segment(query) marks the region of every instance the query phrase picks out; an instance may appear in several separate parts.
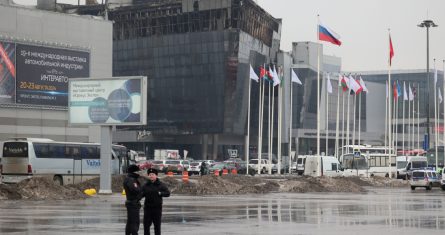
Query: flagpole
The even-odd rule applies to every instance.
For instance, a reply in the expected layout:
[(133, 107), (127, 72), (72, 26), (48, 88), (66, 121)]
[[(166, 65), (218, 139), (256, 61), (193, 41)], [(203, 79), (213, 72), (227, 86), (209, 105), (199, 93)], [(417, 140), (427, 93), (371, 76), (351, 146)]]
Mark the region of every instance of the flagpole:
[(408, 134), (408, 149), (411, 150), (412, 150), (411, 147), (410, 130), (411, 116), (411, 107), (410, 96), (411, 94), (409, 93), (411, 85), (409, 81), (408, 83), (408, 123), (407, 128), (408, 126), (407, 130)]
[(341, 141), (342, 139), (341, 155), (342, 157), (345, 153), (345, 148), (344, 150), (345, 142), (345, 110), (345, 92), (342, 92), (342, 130)]
[(404, 94), (402, 108), (402, 113), (403, 111), (402, 118), (402, 136), (402, 151), (404, 155), (406, 155), (405, 152), (405, 102), (406, 98), (405, 96), (407, 95), (406, 88), (406, 84), (404, 80)]
[(320, 142), (320, 54), (320, 46), (319, 29), (318, 24), (319, 26), (319, 15), (317, 15), (318, 22), (317, 29), (317, 40), (318, 43), (317, 48), (317, 156), (318, 160), (317, 175), (320, 176), (322, 175), (321, 169)]
[[(389, 102), (389, 105), (388, 116), (389, 117), (388, 124), (390, 128), (392, 126), (391, 103), (392, 102)], [(390, 60), (388, 74), (388, 81), (389, 87), (391, 84), (391, 57), (390, 55)], [(390, 154), (390, 156), (393, 152), (394, 151), (392, 147), (393, 147), (392, 138), (391, 134), (389, 134), (389, 138)], [(389, 173), (389, 178), (392, 178), (391, 173), (391, 157), (388, 159), (390, 159), (388, 167)], [(389, 91), (389, 95), (391, 98), (391, 88)], [(389, 32), (389, 29), (388, 30)]]
[(359, 95), (359, 110), (358, 125), (358, 145), (361, 145), (361, 98), (363, 90)]
[[(264, 100), (264, 78), (262, 77), (260, 77), (259, 96), (259, 112), (258, 135), (258, 139), (257, 160), (258, 158), (257, 166), (258, 174), (261, 174), (261, 169), (260, 165), (262, 154), (262, 136), (263, 116), (263, 110), (264, 104), (263, 106)], [(263, 64), (263, 68), (265, 72), (265, 64)]]
[(386, 82), (386, 87), (385, 85), (386, 92), (385, 109), (385, 135), (384, 139), (385, 147), (385, 155), (387, 152), (388, 130), (388, 109), (389, 93), (387, 81)]
[[(272, 86), (269, 81), (268, 98), (268, 156), (269, 162), (270, 164), (271, 156), (271, 124), (272, 126), (271, 119), (271, 99), (272, 99), (271, 94), (272, 90), (271, 89)], [(271, 174), (271, 167), (268, 167), (268, 174)], [(269, 70), (270, 72), (270, 69)]]
[[(289, 129), (289, 140), (288, 153), (290, 161), (291, 164), (291, 157), (292, 141), (292, 112), (293, 94), (292, 95), (293, 89), (292, 72), (293, 71), (290, 71), (291, 73), (290, 78), (291, 78), (289, 83), (290, 85), (290, 112)], [(291, 173), (291, 165), (290, 163), (289, 166), (289, 173)], [(296, 155), (298, 154), (296, 153), (295, 153)], [(292, 68), (290, 69), (292, 70)]]
[[(245, 142), (245, 151), (247, 165), (249, 162), (249, 154), (250, 136), (250, 105), (251, 87), (251, 79), (249, 74), (248, 85), (248, 100), (247, 125), (247, 134)], [(249, 167), (246, 167), (246, 173), (248, 176), (249, 172)], [(249, 66), (251, 66), (250, 64)]]
[(445, 60), (443, 60), (443, 94), (444, 100), (441, 102), (443, 102), (444, 112), (444, 121), (443, 125), (444, 127), (443, 131), (444, 136), (443, 141), (444, 149), (445, 151)]
[[(352, 145), (355, 146), (356, 142), (355, 144), (356, 128), (356, 99), (357, 95), (354, 91), (353, 106), (353, 130)], [(354, 146), (353, 148), (353, 153), (354, 151)]]
[[(395, 119), (396, 115), (396, 104), (398, 99), (398, 95), (396, 95), (393, 100), (392, 114), (392, 118), (395, 125), (392, 125), (391, 131), (392, 131), (393, 148), (395, 147), (396, 137), (396, 123)], [(396, 151), (395, 148), (394, 151)]]
[[(417, 94), (418, 98), (417, 103), (418, 110), (417, 115), (417, 133), (418, 145), (418, 149), (420, 149), (420, 94)], [(418, 83), (418, 91), (416, 92), (420, 93), (420, 83)]]
[(329, 96), (328, 85), (329, 87), (328, 80), (328, 76), (330, 75), (327, 75), (326, 80), (326, 119), (325, 123), (326, 131), (326, 135), (325, 139), (326, 145), (325, 152), (325, 156), (328, 156), (328, 149), (329, 131), (329, 119), (328, 115), (329, 111)]
[[(349, 78), (348, 83), (348, 93), (346, 94), (347, 102), (347, 113), (346, 130), (346, 135), (347, 133), (346, 140), (347, 144), (345, 145), (350, 145), (350, 112), (350, 89), (349, 87), (350, 83), (350, 79), (352, 78)], [(349, 147), (347, 147), (347, 153), (349, 153)]]
[[(277, 148), (278, 168), (278, 174), (281, 174), (282, 157), (281, 154), (281, 137), (282, 129), (281, 131), (282, 125), (282, 86), (280, 82), (278, 89), (278, 122), (277, 141)], [(279, 73), (282, 79), (282, 69), (283, 68), (279, 67)]]
[(414, 125), (415, 119), (415, 98), (413, 92), (414, 83), (411, 84), (412, 103), (412, 108), (411, 125), (411, 134), (412, 132), (411, 139), (411, 149), (414, 150), (415, 148), (415, 138), (414, 134), (415, 124)]
[(339, 122), (340, 98), (340, 76), (338, 80), (337, 91), (338, 91), (337, 98), (337, 102), (336, 119), (336, 130), (335, 147), (335, 155), (338, 160), (340, 160), (339, 151)]
[[(398, 111), (399, 106), (399, 103), (398, 98), (395, 104), (395, 152), (397, 156), (398, 144), (398, 135), (399, 137), (398, 130), (398, 116), (399, 110)], [(397, 80), (397, 89), (399, 88), (399, 84)]]
[(437, 72), (436, 68), (435, 59), (433, 59), (434, 63), (435, 75), (434, 80), (435, 78), (434, 89), (434, 103), (435, 111), (434, 109), (435, 117), (435, 132), (434, 130), (435, 136), (435, 158), (436, 162), (435, 166), (437, 169), (438, 165), (438, 154), (437, 137), (437, 101), (437, 87), (436, 89), (437, 81)]

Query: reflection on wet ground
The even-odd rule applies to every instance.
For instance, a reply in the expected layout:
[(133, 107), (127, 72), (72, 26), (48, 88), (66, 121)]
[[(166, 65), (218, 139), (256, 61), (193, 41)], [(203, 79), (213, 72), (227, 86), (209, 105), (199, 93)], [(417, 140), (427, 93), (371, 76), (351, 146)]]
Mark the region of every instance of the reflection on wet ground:
[[(445, 229), (444, 192), (437, 188), (431, 191), (419, 190), (412, 192), (409, 188), (395, 189), (379, 189), (371, 188), (368, 193), (321, 193), (212, 196), (206, 197), (174, 196), (165, 200), (163, 218), (163, 234), (246, 234), (390, 234), (417, 234), (421, 233), (436, 234)], [(0, 234), (123, 234), (126, 218), (126, 212), (123, 203), (125, 199), (120, 194), (109, 196), (102, 196), (80, 201), (0, 201)]]

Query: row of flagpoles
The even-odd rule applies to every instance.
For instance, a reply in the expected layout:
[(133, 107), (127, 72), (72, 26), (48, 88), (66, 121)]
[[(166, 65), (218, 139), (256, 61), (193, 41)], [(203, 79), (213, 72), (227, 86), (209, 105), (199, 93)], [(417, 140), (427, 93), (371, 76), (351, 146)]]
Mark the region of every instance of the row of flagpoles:
[[(344, 149), (339, 146), (361, 144), (361, 94), (369, 92), (361, 76), (343, 75), (339, 74), (338, 81), (337, 103), (335, 145), (334, 155), (338, 157), (345, 154)], [(282, 92), (282, 80), (284, 76), (283, 67), (274, 65), (267, 69), (265, 63), (260, 69), (259, 77), (250, 65), (250, 79), (254, 80), (259, 83), (258, 110), (258, 169), (259, 174), (262, 155), (263, 126), (265, 89), (268, 89), (268, 144), (268, 154), (269, 162), (272, 162), (272, 147), (274, 115), (274, 87), (278, 86), (278, 124), (277, 143), (278, 169), (281, 169), (281, 150)], [(399, 82), (394, 82), (394, 86), (390, 90), (392, 60), (394, 53), (391, 37), (389, 34), (389, 55), (388, 80), (386, 84), (385, 133), (385, 145), (390, 150), (388, 154), (396, 154), (398, 140), (399, 98), (402, 92)], [(405, 101), (408, 101), (408, 146), (411, 150), (415, 148), (415, 114), (417, 113), (417, 148), (420, 148), (420, 98), (417, 99), (417, 112), (415, 107), (416, 89), (414, 83), (408, 83), (408, 91), (403, 81), (402, 124), (402, 152), (405, 153), (405, 120)], [(303, 84), (291, 67), (290, 72), (291, 82), (290, 93), (289, 144), (288, 148), (289, 162), (289, 172), (291, 164), (292, 136), (292, 103), (293, 99), (292, 83)], [(317, 58), (317, 156), (321, 156), (320, 151), (320, 90), (320, 55), (318, 50)], [(339, 35), (319, 22), (318, 27), (318, 42), (325, 41), (340, 46)], [(333, 93), (330, 74), (326, 75), (326, 155), (328, 154), (329, 124), (329, 94)], [(251, 84), (249, 80), (248, 117), (246, 143), (246, 160), (249, 161), (250, 114), (250, 102)], [(437, 134), (438, 126), (438, 117), (436, 97), (441, 104), (443, 99), (439, 88), (437, 97), (435, 88), (435, 130)], [(353, 121), (352, 142), (350, 139), (350, 94), (353, 95)], [(356, 106), (358, 96), (358, 138), (356, 141)], [(340, 95), (342, 100), (342, 128), (340, 132)], [(435, 144), (436, 148), (436, 166), (437, 164), (437, 155), (438, 135), (436, 134)], [(345, 111), (345, 96), (347, 100), (347, 111)], [(435, 75), (435, 87), (437, 80), (437, 69)], [(339, 136), (342, 132), (341, 144)], [(318, 175), (322, 174), (319, 167)], [(347, 116), (345, 124), (345, 112)], [(319, 166), (322, 166), (319, 159)], [(395, 98), (390, 99), (391, 95)], [(443, 93), (445, 94), (445, 87)]]

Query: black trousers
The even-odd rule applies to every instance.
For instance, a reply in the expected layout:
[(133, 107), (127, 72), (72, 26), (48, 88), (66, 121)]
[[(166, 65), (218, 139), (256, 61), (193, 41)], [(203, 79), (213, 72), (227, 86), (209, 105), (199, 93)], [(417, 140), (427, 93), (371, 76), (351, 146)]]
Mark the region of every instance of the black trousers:
[(162, 211), (162, 207), (158, 207), (156, 208), (144, 208), (144, 221), (143, 219), (144, 227), (144, 235), (150, 235), (150, 227), (153, 222), (155, 235), (161, 235), (161, 223)]
[(138, 233), (140, 225), (140, 210), (141, 206), (140, 203), (128, 202), (126, 202), (127, 214), (127, 221), (125, 229), (125, 234), (128, 235), (138, 235)]

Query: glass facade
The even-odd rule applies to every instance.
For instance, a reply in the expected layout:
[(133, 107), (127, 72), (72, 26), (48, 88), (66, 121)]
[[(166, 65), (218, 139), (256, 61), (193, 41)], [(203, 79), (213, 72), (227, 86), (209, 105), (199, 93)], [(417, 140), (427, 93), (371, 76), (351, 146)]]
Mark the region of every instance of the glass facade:
[[(187, 141), (178, 140), (177, 136), (208, 136), (212, 142), (212, 135), (222, 135), (219, 141), (225, 141), (224, 136), (246, 136), (247, 107), (249, 78), (249, 65), (253, 66), (258, 74), (260, 65), (276, 61), (276, 56), (279, 49), (279, 32), (280, 22), (269, 15), (252, 1), (242, 1), (238, 0), (222, 1), (214, 6), (208, 5), (208, 1), (194, 1), (184, 0), (150, 4), (143, 4), (120, 8), (111, 12), (109, 17), (114, 21), (113, 44), (113, 76), (145, 75), (148, 79), (148, 126), (119, 128), (129, 130), (147, 130), (155, 137), (149, 145), (150, 149), (172, 147), (190, 150), (195, 154), (199, 150), (185, 142), (202, 143), (200, 137)], [(258, 117), (258, 83), (252, 82), (251, 91), (251, 117)], [(251, 118), (251, 133), (257, 131), (258, 123), (257, 118)], [(165, 142), (165, 136), (171, 136), (173, 140)], [(220, 153), (228, 146), (220, 146)], [(243, 141), (239, 142), (235, 145), (244, 145)], [(186, 6), (192, 2), (192, 9)]]

